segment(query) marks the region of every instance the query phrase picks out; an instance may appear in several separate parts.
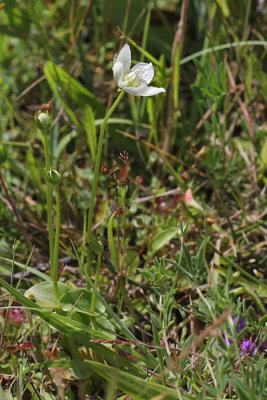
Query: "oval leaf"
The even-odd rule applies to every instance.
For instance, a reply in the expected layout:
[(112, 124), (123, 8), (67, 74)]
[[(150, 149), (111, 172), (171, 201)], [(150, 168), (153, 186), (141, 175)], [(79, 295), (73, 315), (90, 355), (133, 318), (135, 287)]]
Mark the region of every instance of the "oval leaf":
[(149, 245), (148, 251), (149, 257), (149, 258), (153, 256), (157, 251), (165, 245), (169, 243), (170, 240), (176, 236), (178, 232), (177, 228), (172, 227), (158, 233), (158, 234), (154, 236)]
[[(25, 297), (29, 298), (28, 299), (36, 301), (36, 303), (42, 307), (49, 308), (59, 308), (59, 304), (56, 298), (54, 290), (54, 286), (52, 281), (48, 281), (50, 282), (44, 282), (38, 283), (33, 286), (25, 292)], [(65, 293), (70, 290), (69, 286), (59, 282), (58, 285), (59, 295), (61, 296)]]

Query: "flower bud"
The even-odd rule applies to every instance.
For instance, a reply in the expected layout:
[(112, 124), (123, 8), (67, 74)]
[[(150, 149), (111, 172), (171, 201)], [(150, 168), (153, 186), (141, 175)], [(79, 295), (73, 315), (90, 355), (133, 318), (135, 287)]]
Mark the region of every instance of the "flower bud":
[(52, 121), (52, 119), (48, 113), (48, 112), (45, 113), (40, 111), (39, 112), (36, 118), (35, 117), (35, 122), (38, 128), (42, 131), (48, 131), (51, 125)]
[(187, 189), (184, 195), (184, 199), (185, 203), (187, 206), (199, 211), (203, 212), (204, 211), (201, 205), (194, 199), (191, 189)]
[(104, 251), (104, 247), (100, 239), (99, 238), (97, 239), (93, 237), (92, 236), (90, 246), (93, 252), (97, 254), (99, 254), (100, 252), (100, 254)]
[(61, 179), (61, 175), (57, 170), (53, 169), (48, 170), (48, 172), (45, 168), (45, 177), (48, 182), (52, 184), (59, 184), (59, 183)]

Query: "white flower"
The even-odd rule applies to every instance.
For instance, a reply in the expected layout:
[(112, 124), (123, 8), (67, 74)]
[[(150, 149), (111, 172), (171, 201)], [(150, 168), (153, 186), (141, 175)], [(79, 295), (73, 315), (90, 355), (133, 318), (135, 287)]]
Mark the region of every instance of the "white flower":
[(113, 70), (114, 77), (118, 84), (119, 88), (130, 94), (137, 96), (152, 96), (162, 92), (166, 92), (164, 88), (159, 88), (153, 87), (148, 85), (154, 77), (154, 71), (152, 63), (139, 63), (130, 70), (131, 60), (131, 53), (129, 45), (125, 44), (123, 48), (120, 51), (117, 57), (114, 59)]

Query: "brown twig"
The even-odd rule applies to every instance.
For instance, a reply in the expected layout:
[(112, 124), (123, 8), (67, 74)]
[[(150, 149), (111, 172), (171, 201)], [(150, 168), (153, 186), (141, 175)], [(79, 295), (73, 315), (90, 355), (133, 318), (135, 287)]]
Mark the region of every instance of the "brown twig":
[(173, 160), (183, 165), (184, 167), (185, 163), (182, 160), (158, 147), (146, 140), (142, 139), (130, 134), (127, 132), (116, 129), (116, 133), (117, 132), (135, 141), (139, 141), (148, 147), (165, 156), (167, 156)]
[(92, 0), (89, 0), (85, 10), (81, 19), (81, 21), (79, 25), (76, 33), (76, 37), (78, 37), (82, 28), (83, 24), (88, 13), (90, 9), (92, 2)]
[(216, 329), (222, 325), (232, 313), (231, 309), (227, 309), (223, 314), (222, 316), (217, 319), (214, 323), (209, 326), (207, 326), (191, 344), (181, 352), (177, 360), (181, 360), (185, 358), (192, 352), (194, 352), (205, 339), (207, 337), (212, 337), (216, 333)]
[(177, 29), (174, 39), (172, 47), (171, 60), (171, 73), (170, 86), (168, 100), (167, 126), (167, 131), (164, 142), (163, 147), (163, 151), (168, 151), (170, 139), (173, 130), (174, 116), (173, 118), (174, 113), (173, 106), (173, 93), (174, 89), (173, 84), (174, 76), (175, 58), (175, 54), (177, 46), (179, 50), (179, 59), (181, 55), (183, 47), (184, 38), (184, 34), (186, 21), (188, 4), (189, 4), (189, 0), (183, 0), (180, 18)]
[(16, 99), (17, 101), (19, 100), (24, 96), (37, 85), (41, 82), (46, 79), (45, 75), (43, 75), (26, 88), (19, 96), (18, 95)]
[[(239, 96), (237, 99), (237, 101), (240, 107), (244, 117), (247, 122), (248, 133), (250, 137), (251, 141), (250, 154), (252, 164), (253, 178), (255, 185), (257, 182), (257, 175), (255, 161), (255, 154), (253, 142), (254, 133), (253, 128), (252, 120), (249, 113), (248, 109), (245, 105), (244, 103)], [(229, 80), (231, 86), (231, 90), (236, 88), (236, 84), (229, 65), (227, 62), (226, 67), (226, 68)]]

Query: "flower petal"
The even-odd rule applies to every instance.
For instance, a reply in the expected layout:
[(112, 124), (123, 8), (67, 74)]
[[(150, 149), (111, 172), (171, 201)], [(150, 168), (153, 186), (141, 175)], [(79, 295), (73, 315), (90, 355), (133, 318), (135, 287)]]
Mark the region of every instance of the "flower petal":
[(143, 85), (132, 87), (123, 87), (123, 90), (128, 93), (133, 95), (138, 96), (142, 95), (142, 93), (146, 90), (147, 86), (148, 85), (144, 84)]
[(117, 57), (114, 65), (118, 62), (122, 63), (124, 72), (124, 74), (127, 74), (129, 71), (131, 63), (131, 52), (130, 48), (128, 44), (125, 44), (121, 50), (120, 51)]
[(145, 83), (148, 84), (150, 83), (154, 76), (154, 69), (152, 63), (138, 63), (138, 64), (134, 66), (131, 70), (131, 72), (135, 72), (138, 78)]
[(165, 92), (165, 89), (163, 88), (149, 87), (145, 84), (144, 84), (137, 87), (124, 87), (123, 90), (128, 93), (137, 96), (152, 96), (162, 92)]
[(133, 87), (125, 87), (122, 89), (126, 92), (135, 96), (153, 96), (156, 94), (160, 93), (165, 92), (165, 89), (161, 88), (157, 88), (152, 86), (148, 86), (145, 84), (142, 85)]
[(161, 93), (165, 92), (165, 89), (164, 88), (160, 88), (149, 86), (149, 87), (147, 86), (145, 91), (142, 94), (142, 96), (151, 96)]
[(118, 85), (121, 81), (123, 77), (124, 69), (123, 70), (123, 65), (120, 61), (116, 61), (114, 64), (112, 69), (113, 71), (114, 79), (117, 81)]

